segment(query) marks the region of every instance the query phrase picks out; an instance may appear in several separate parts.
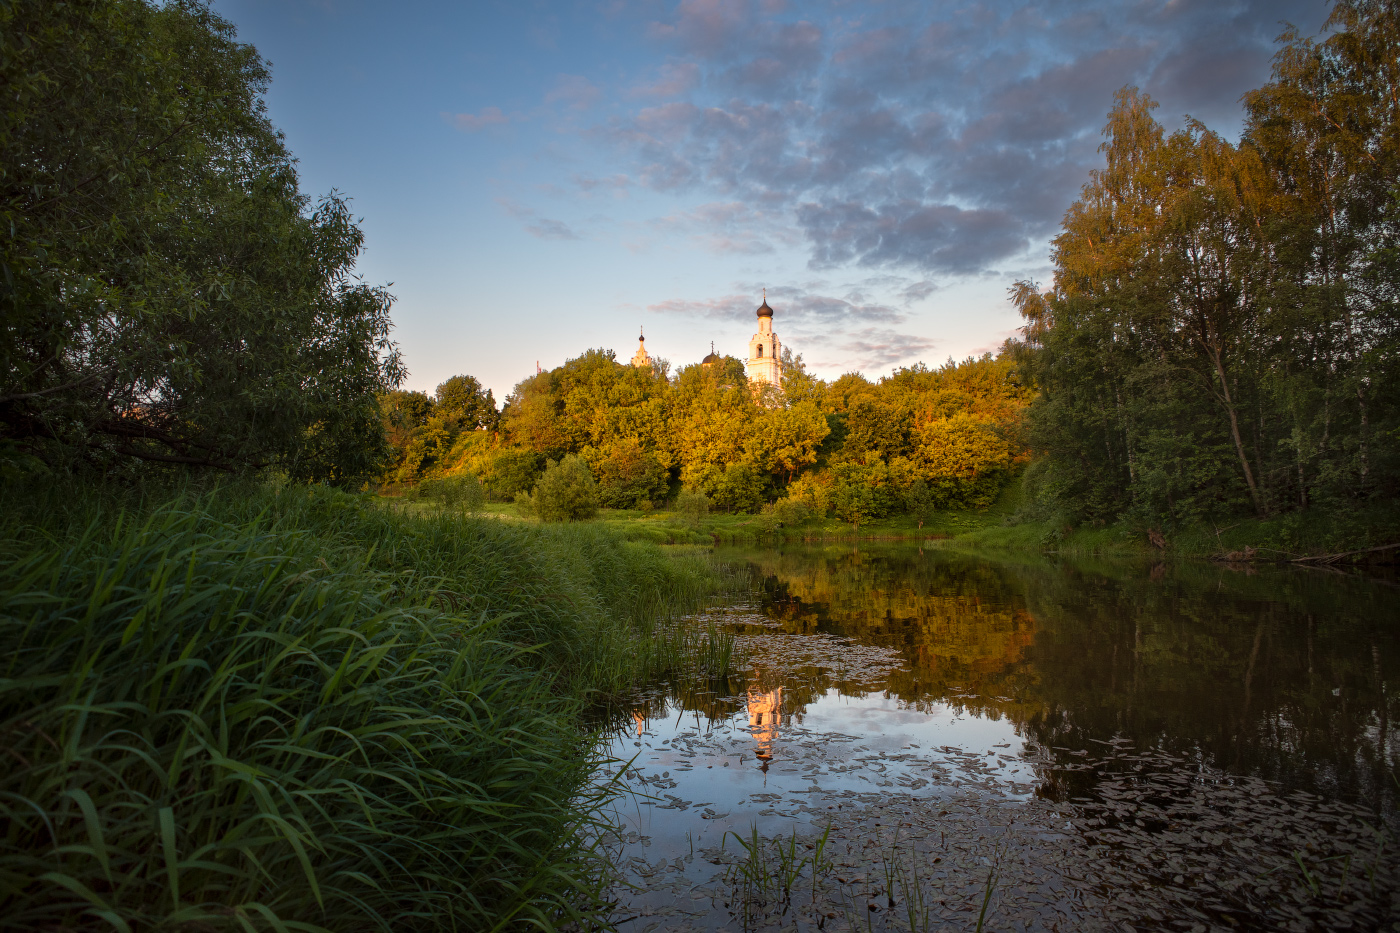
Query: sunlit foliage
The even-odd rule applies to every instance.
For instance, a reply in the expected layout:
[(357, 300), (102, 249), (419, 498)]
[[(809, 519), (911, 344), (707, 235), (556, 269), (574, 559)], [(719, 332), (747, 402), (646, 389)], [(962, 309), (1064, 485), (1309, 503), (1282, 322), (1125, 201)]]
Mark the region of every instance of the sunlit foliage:
[(757, 513), (766, 505), (790, 496), (803, 504), (785, 515), (835, 515), (854, 524), (912, 509), (927, 517), (940, 507), (987, 507), (1026, 458), (1019, 418), (1034, 392), (1020, 377), (1010, 357), (970, 359), (933, 369), (918, 364), (874, 382), (850, 373), (829, 384), (806, 372), (801, 358), (788, 354), (783, 389), (756, 394), (736, 358), (682, 367), (675, 375), (618, 364), (611, 351), (591, 350), (555, 369), (531, 376), (515, 386), (498, 417), (480, 413), (476, 430), (444, 423), (439, 403), (422, 394), (392, 393), (384, 397), (385, 425), (399, 454), (398, 467), (385, 478), (406, 484), (440, 472), (467, 471), (479, 477), (491, 498), (507, 502), (532, 489), (546, 460), (576, 454), (596, 480), (598, 505), (616, 508), (646, 507), (678, 496), (683, 486), (724, 512)]

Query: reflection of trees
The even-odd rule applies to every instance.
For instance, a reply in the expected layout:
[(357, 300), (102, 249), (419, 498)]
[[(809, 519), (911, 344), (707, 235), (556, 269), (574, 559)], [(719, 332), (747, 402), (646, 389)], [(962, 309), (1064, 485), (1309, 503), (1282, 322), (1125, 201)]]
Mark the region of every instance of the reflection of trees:
[(1172, 570), (1159, 584), (1132, 574), (1065, 568), (1021, 571), (1027, 602), (1039, 625), (1034, 651), (1044, 711), (1026, 721), (1029, 734), (1045, 745), (1084, 749), (1088, 740), (1120, 733), (1141, 745), (1163, 742), (1175, 751), (1199, 751), (1224, 768), (1312, 789), (1353, 793), (1369, 799), (1395, 799), (1387, 771), (1397, 768), (1394, 731), (1396, 700), (1383, 675), (1400, 661), (1395, 628), (1386, 625), (1388, 593), (1381, 587), (1357, 581), (1291, 573), (1252, 577), (1221, 568), (1189, 566)]
[[(1397, 769), (1395, 671), (1400, 664), (1400, 632), (1387, 624), (1394, 595), (1388, 588), (1347, 578), (1289, 572), (1245, 574), (1209, 565), (1152, 568), (1104, 565), (998, 564), (948, 553), (865, 546), (859, 553), (837, 548), (744, 553), (761, 575), (765, 613), (790, 633), (834, 633), (902, 651), (912, 668), (889, 678), (883, 689), (914, 705), (950, 702), (989, 717), (1009, 716), (1027, 737), (1070, 764), (1084, 760), (1070, 753), (1119, 734), (1141, 747), (1164, 744), (1176, 752), (1207, 755), (1220, 767), (1314, 788), (1396, 800), (1388, 772)], [(1091, 771), (1060, 777), (1064, 794), (1092, 779)], [(799, 711), (806, 698), (789, 696), (784, 706)]]

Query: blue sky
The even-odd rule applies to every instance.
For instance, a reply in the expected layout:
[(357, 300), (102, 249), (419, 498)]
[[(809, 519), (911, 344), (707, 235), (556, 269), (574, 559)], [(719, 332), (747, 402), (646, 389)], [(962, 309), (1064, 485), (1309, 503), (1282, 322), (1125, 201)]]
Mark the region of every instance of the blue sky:
[(743, 356), (762, 288), (767, 287), (779, 337), (824, 378), (859, 370), (874, 379), (897, 366), (994, 350), (1018, 323), (1004, 290), (1018, 278), (1048, 279), (1047, 243), (1099, 157), (1100, 129), (1114, 89), (1135, 83), (1161, 102), (1159, 118), (1174, 128), (1186, 113), (1231, 136), (1240, 128), (1240, 95), (1263, 82), (1284, 20), (1314, 34), (1328, 13), (1321, 0), (1143, 0), (1124, 2), (796, 2), (727, 0), (466, 3), (351, 0), (216, 0), (215, 6), (273, 65), (268, 110), (299, 160), (303, 189), (314, 195), (335, 189), (351, 197), (368, 239), (359, 270), (372, 283), (394, 283), (396, 334), (410, 371), (409, 387), (428, 390), (457, 372), (476, 375), (502, 398), (518, 380), (596, 346), (630, 358), (643, 325), (651, 353), (683, 366), (716, 349)]

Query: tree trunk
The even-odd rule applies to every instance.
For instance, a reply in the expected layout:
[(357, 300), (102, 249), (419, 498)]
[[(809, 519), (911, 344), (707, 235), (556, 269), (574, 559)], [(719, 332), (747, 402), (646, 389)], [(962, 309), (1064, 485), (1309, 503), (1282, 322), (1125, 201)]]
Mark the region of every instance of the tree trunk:
[(1267, 516), (1267, 512), (1263, 505), (1241, 436), (1237, 414), (1229, 388), (1228, 381), (1218, 348), (1210, 347), (1209, 351), (1221, 388), (1221, 393), (1229, 418), (1232, 437), (1256, 511), (1262, 516)]
[(1367, 483), (1369, 470), (1368, 441), (1368, 409), (1364, 385), (1358, 385), (1357, 394), (1360, 411), (1359, 452), (1361, 485), (1364, 487)]

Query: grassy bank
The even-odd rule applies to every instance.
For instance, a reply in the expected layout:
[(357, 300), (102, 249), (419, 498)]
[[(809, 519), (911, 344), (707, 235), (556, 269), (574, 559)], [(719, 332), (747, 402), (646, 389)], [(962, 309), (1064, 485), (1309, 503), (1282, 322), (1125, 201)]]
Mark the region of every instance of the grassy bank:
[[(869, 540), (922, 540), (928, 538), (945, 538), (1002, 524), (1010, 513), (999, 503), (988, 510), (950, 510), (937, 513), (921, 524), (911, 515), (897, 515), (869, 521), (856, 526), (833, 517), (809, 519), (797, 525), (781, 525), (765, 515), (710, 513), (697, 520), (674, 510), (650, 510), (602, 509), (589, 524), (607, 529), (629, 540), (673, 545), (752, 544), (768, 542), (831, 542)], [(534, 518), (522, 518), (514, 504), (491, 503), (486, 506), (482, 514), (515, 523), (536, 525)], [(408, 511), (431, 509), (426, 503), (396, 502), (395, 507)]]
[(1338, 562), (1400, 562), (1400, 547), (1379, 551), (1386, 545), (1400, 543), (1400, 505), (1383, 503), (1363, 511), (1314, 509), (1270, 518), (1242, 517), (1219, 523), (1200, 523), (1176, 529), (1151, 527), (1124, 522), (1111, 525), (1072, 525), (1051, 521), (1007, 521), (959, 533), (942, 546), (995, 551), (1035, 551), (1079, 557), (1102, 555), (1166, 555), (1239, 561), (1286, 561), (1335, 556)]
[(596, 854), (581, 842), (595, 813), (588, 798), (593, 749), (579, 725), (584, 704), (687, 661), (663, 620), (698, 604), (722, 582), (712, 563), (697, 551), (666, 552), (595, 526), (531, 527), (443, 514), (405, 514), (364, 499), (321, 490), (246, 487), (146, 494), (49, 485), (6, 489), (0, 537), (0, 725), (8, 760), (0, 780), (0, 908), (10, 929), (46, 929), (367, 930), (549, 928), (595, 910)]

